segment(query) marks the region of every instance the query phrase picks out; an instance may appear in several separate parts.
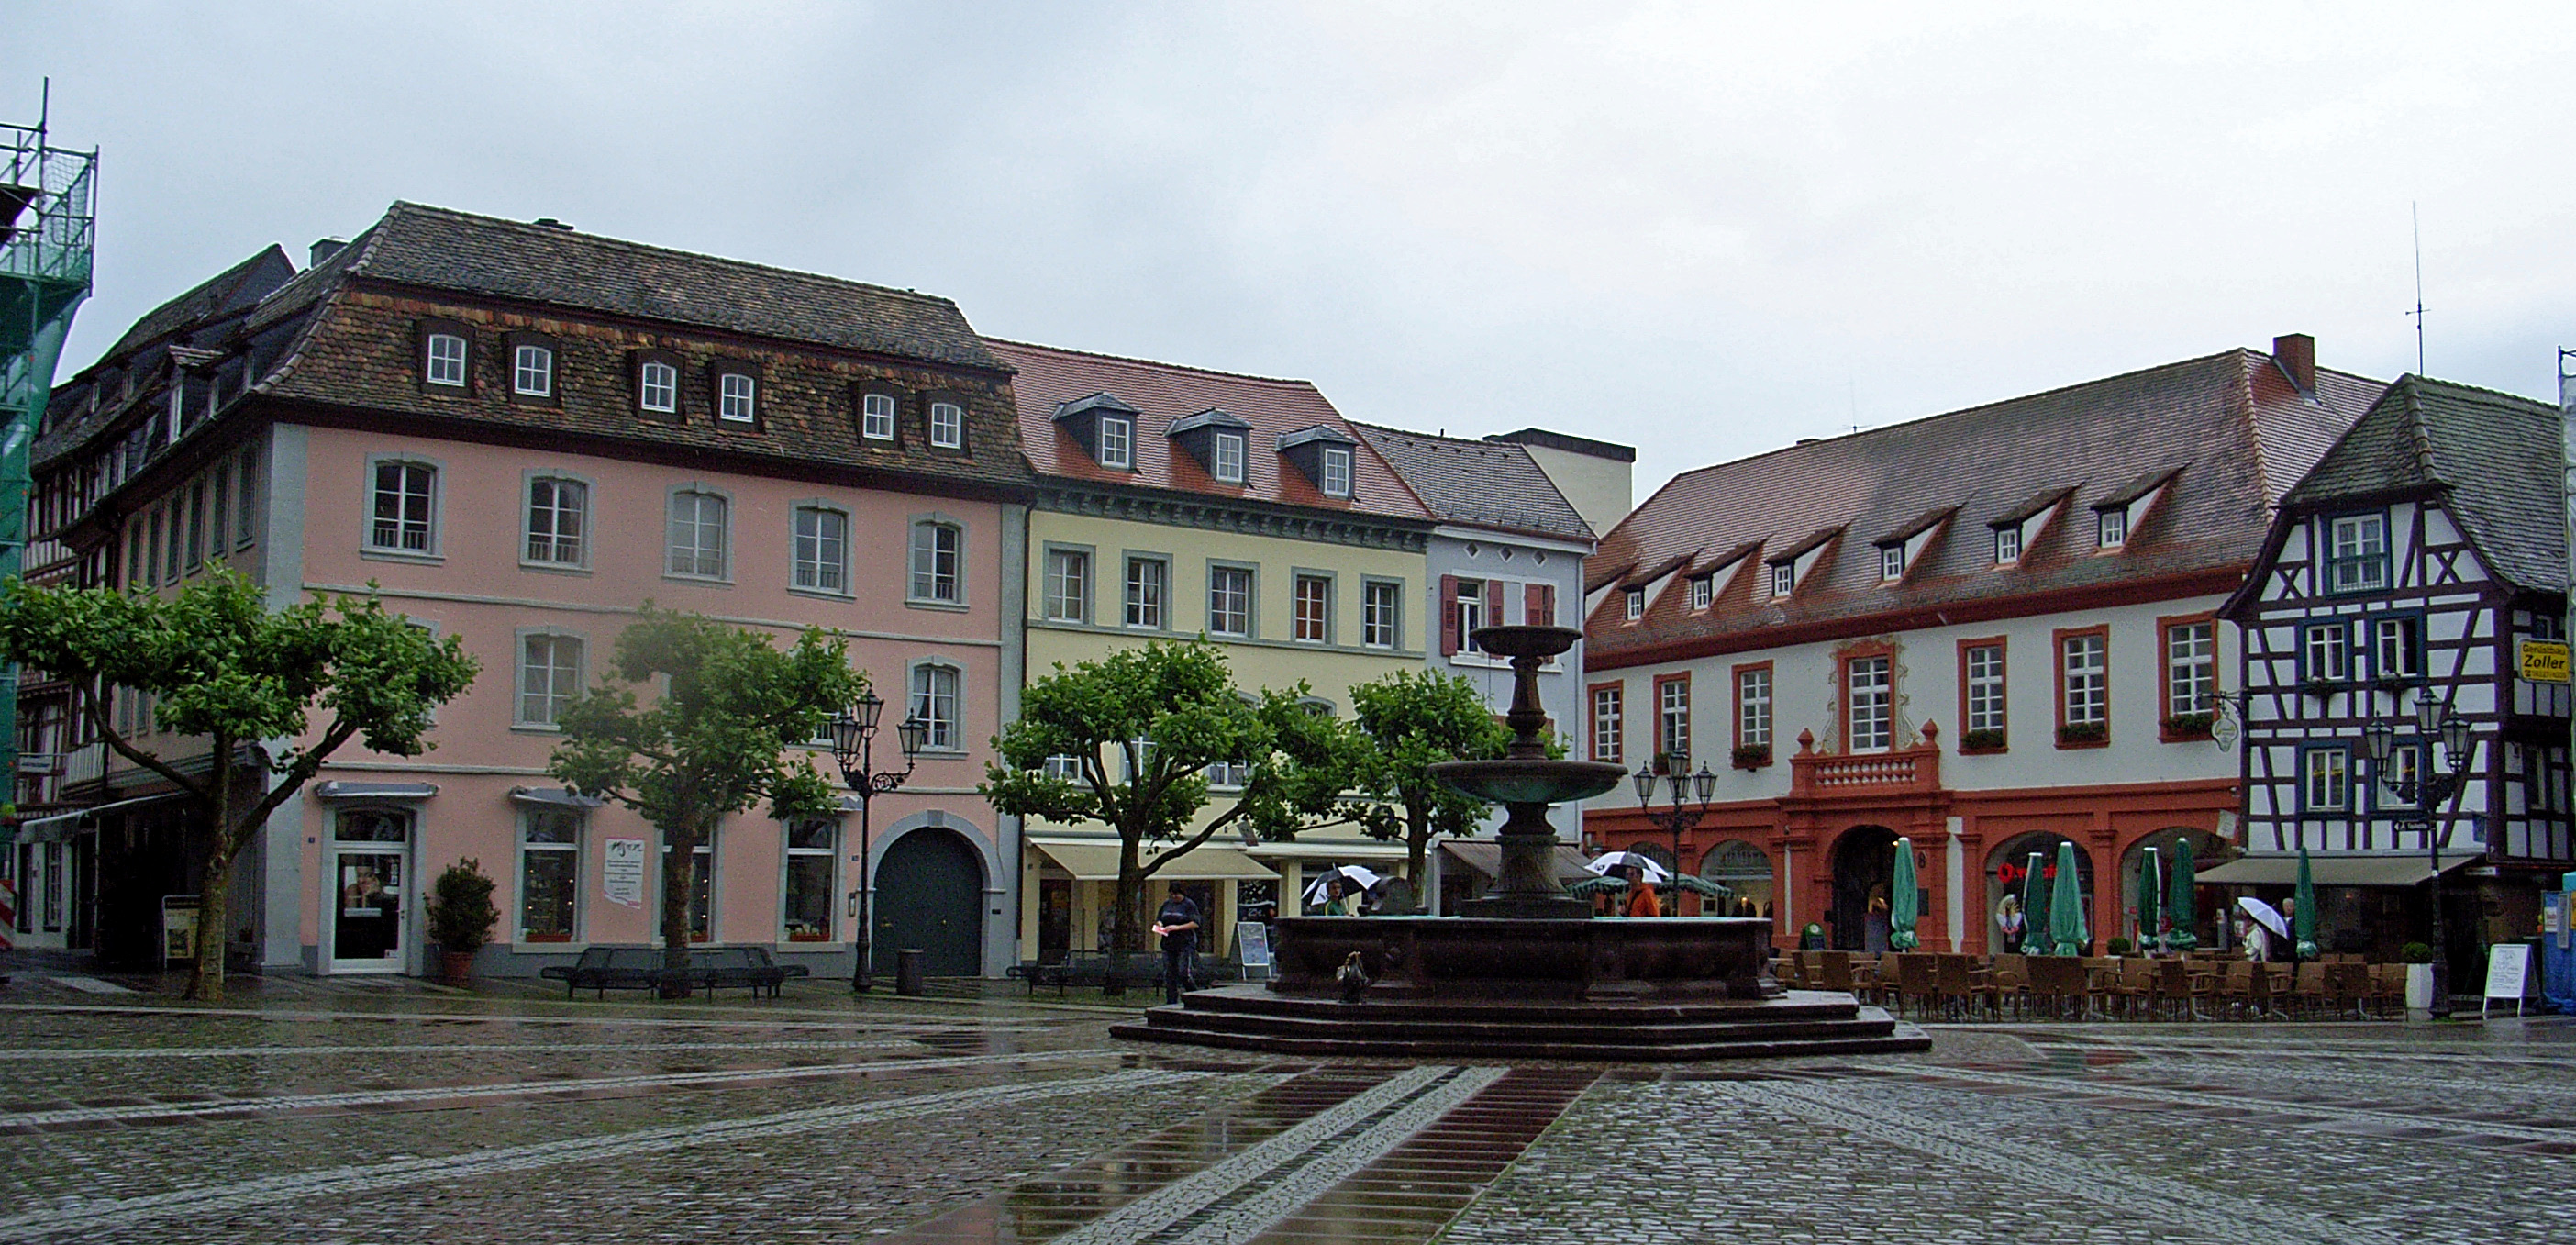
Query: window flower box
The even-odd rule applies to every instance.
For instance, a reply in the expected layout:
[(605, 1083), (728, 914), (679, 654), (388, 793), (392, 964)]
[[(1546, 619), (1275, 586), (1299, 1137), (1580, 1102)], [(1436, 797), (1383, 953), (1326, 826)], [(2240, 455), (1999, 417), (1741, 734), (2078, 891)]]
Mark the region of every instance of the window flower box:
[(2166, 740), (2205, 740), (2210, 738), (2215, 720), (2215, 714), (2203, 712), (2179, 714), (2166, 718), (2161, 723)]
[(2080, 747), (2099, 746), (2107, 743), (2107, 724), (2100, 722), (2080, 722), (2061, 725), (2057, 729), (2057, 739), (2060, 747)]
[(815, 943), (828, 941), (828, 931), (808, 925), (799, 924), (788, 927), (787, 940), (792, 943)]
[(1960, 751), (1964, 754), (2001, 752), (2007, 749), (2007, 737), (2005, 731), (1999, 727), (1968, 730), (1960, 737)]
[(1735, 769), (1754, 770), (1768, 766), (1773, 760), (1772, 748), (1766, 744), (1736, 746), (1732, 751), (1732, 764)]

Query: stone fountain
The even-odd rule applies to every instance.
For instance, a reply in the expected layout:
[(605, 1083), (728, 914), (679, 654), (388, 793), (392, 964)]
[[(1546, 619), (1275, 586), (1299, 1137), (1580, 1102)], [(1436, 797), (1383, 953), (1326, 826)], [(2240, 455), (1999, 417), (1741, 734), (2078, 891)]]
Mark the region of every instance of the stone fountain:
[[(1553, 874), (1558, 835), (1548, 815), (1551, 806), (1609, 792), (1627, 777), (1619, 764), (1548, 759), (1537, 692), (1538, 667), (1582, 639), (1580, 631), (1549, 626), (1499, 626), (1472, 633), (1481, 651), (1510, 659), (1516, 678), (1513, 704), (1505, 720), (1516, 736), (1502, 759), (1449, 761), (1431, 767), (1441, 782), (1506, 807), (1495, 886), (1455, 916), (1283, 917), (1273, 921), (1274, 977), (1270, 982), (1197, 991), (1111, 1030), (1119, 1037), (1326, 1056), (1439, 1056), (1659, 1060), (1923, 1050), (1928, 1038), (1847, 994), (1784, 990), (1767, 971), (1772, 925), (1769, 918), (1594, 919), (1591, 904), (1566, 893)], [(1344, 1001), (1334, 974), (1353, 951), (1359, 953), (1372, 981), (1359, 1002)]]

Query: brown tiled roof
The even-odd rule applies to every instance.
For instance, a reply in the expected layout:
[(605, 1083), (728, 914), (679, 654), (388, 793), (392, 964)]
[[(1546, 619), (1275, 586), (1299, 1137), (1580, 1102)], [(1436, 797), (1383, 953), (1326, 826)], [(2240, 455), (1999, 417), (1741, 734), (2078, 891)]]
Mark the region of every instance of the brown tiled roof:
[[(1430, 521), (1431, 513), (1387, 463), (1366, 444), (1353, 437), (1353, 494), (1346, 499), (1326, 496), (1276, 449), (1280, 437), (1320, 426), (1348, 436), (1351, 427), (1311, 382), (1251, 376), (988, 338), (990, 352), (1018, 371), (1013, 381), (1024, 451), (1039, 476), (1087, 483), (1147, 488), (1418, 521)], [(1136, 411), (1131, 470), (1101, 467), (1055, 419), (1061, 405), (1106, 394)], [(1217, 482), (1168, 435), (1173, 422), (1217, 408), (1249, 425), (1245, 484)]]
[[(1768, 453), (1677, 475), (1604, 538), (1591, 567), (1657, 568), (1680, 556), (1700, 568), (1751, 541), (1765, 560), (1782, 557), (1835, 530), (1868, 539), (1907, 529), (1931, 512), (1952, 512), (1898, 584), (1882, 584), (1869, 546), (1837, 541), (1784, 603), (1766, 598), (1760, 576), (1734, 575), (1712, 609), (1693, 613), (1686, 592), (1662, 591), (1643, 620), (1629, 624), (1618, 601), (1603, 600), (1588, 625), (1587, 662), (1607, 665), (1694, 650), (1729, 651), (1770, 644), (1788, 632), (1864, 634), (1883, 625), (1923, 625), (1945, 615), (2000, 616), (2072, 593), (2154, 581), (2218, 580), (2241, 575), (2261, 545), (2271, 504), (2386, 387), (2378, 382), (2319, 369), (2315, 396), (2300, 395), (2269, 354), (2232, 351)], [(2090, 507), (2159, 474), (2173, 478), (2122, 551), (2096, 555)], [(1996, 569), (1988, 527), (2027, 514), (2062, 493), (2067, 503), (2025, 547), (2018, 567)]]

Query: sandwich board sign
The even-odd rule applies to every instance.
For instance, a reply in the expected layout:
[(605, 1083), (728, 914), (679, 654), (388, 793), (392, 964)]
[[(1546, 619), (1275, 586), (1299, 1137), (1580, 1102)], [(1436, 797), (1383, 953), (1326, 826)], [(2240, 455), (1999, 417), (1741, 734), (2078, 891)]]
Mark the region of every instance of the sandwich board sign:
[(2490, 1002), (2510, 998), (2515, 1004), (2517, 1018), (2522, 1015), (2522, 1008), (2528, 985), (2530, 947), (2522, 942), (2491, 945), (2488, 971), (2481, 1004), (2481, 1017), (2485, 1016)]
[(1273, 959), (1266, 925), (1255, 921), (1244, 921), (1237, 925), (1240, 963), (1246, 980), (1252, 980), (1252, 970), (1260, 970), (1260, 980), (1268, 980), (1271, 974)]

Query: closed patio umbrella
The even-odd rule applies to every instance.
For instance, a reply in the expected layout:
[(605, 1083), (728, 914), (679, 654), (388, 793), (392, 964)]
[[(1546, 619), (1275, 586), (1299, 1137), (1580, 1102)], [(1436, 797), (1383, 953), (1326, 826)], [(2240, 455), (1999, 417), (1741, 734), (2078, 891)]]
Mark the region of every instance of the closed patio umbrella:
[(2032, 954), (2053, 954), (2049, 923), (2049, 891), (2045, 876), (2047, 872), (2043, 855), (2035, 852), (2028, 856), (2024, 883), (2023, 904), (2026, 931), (2025, 950)]
[(2142, 954), (2162, 947), (2162, 940), (2159, 925), (2159, 903), (2162, 880), (2159, 869), (2159, 851), (2151, 847), (2144, 849), (2138, 888), (2138, 935), (2139, 949)]
[(2298, 873), (2295, 891), (2296, 909), (2294, 913), (2292, 936), (2295, 960), (2312, 960), (2320, 953), (2316, 938), (2317, 901), (2308, 851), (2303, 845), (2299, 851)]
[(2177, 952), (2187, 952), (2197, 947), (2195, 890), (2196, 880), (2192, 846), (2187, 838), (2176, 844), (2175, 858), (2168, 882), (2169, 888), (2165, 916), (2172, 930), (2166, 937), (2167, 949)]
[(2062, 841), (2058, 846), (2057, 874), (2051, 892), (2048, 915), (2050, 940), (2054, 943), (2054, 953), (2063, 956), (2079, 956), (2090, 938), (2085, 918), (2074, 844)]
[(1912, 847), (1908, 838), (1901, 837), (1896, 840), (1890, 899), (1890, 930), (1889, 945), (1892, 950), (1901, 952), (1914, 950), (1919, 944), (1916, 928), (1919, 918), (1918, 887)]

